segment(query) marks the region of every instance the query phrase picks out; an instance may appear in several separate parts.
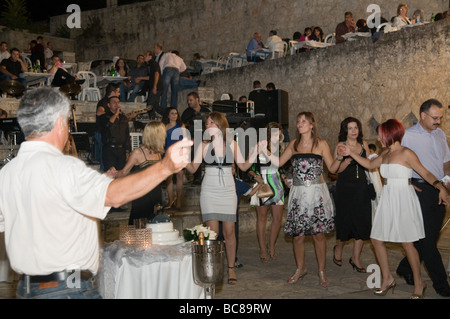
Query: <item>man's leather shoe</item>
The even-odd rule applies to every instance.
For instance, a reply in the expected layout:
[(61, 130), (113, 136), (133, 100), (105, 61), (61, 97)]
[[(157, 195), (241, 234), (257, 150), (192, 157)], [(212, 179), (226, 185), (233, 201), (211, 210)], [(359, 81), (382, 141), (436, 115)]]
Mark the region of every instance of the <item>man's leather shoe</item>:
[(397, 270), (397, 274), (399, 277), (403, 277), (408, 285), (410, 285), (414, 286), (414, 282), (413, 275), (411, 274), (404, 274), (398, 271)]
[(445, 287), (447, 288), (437, 289), (436, 288), (436, 293), (443, 297), (450, 297), (450, 287)]

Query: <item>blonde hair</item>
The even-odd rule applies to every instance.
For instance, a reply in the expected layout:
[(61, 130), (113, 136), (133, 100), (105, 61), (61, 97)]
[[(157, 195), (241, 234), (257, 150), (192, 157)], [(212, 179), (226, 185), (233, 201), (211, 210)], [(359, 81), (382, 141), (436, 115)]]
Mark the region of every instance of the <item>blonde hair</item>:
[(209, 117), (215, 123), (221, 132), (222, 134), (223, 139), (225, 142), (227, 135), (227, 129), (229, 128), (229, 124), (226, 118), (222, 113), (218, 112), (212, 112), (208, 114), (207, 114), (205, 118), (206, 121)]
[(401, 3), (400, 3), (397, 8), (397, 15), (400, 15), (400, 10), (403, 6), (404, 7), (406, 11), (408, 7), (407, 4)]
[(158, 121), (151, 121), (145, 126), (142, 138), (142, 143), (144, 147), (151, 151), (155, 153), (163, 154), (165, 150), (164, 148), (166, 139), (166, 130), (165, 126), (162, 122)]

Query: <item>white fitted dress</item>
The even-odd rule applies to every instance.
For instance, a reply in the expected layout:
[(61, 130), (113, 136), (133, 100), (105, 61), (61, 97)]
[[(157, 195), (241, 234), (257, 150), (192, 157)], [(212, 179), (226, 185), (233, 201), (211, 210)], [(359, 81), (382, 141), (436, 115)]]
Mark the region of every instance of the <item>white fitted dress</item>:
[(412, 176), (412, 169), (399, 164), (381, 164), (380, 171), (382, 177), (387, 180), (386, 185), (383, 187), (380, 199), (374, 218), (370, 237), (381, 241), (394, 242), (414, 242), (425, 237), (422, 214), (420, 204), (416, 193), (409, 181)]

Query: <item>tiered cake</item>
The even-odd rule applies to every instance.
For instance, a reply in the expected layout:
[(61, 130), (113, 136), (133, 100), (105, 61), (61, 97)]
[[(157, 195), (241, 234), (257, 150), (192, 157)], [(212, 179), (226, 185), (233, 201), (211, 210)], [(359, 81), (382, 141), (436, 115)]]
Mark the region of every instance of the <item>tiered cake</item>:
[(161, 245), (173, 245), (185, 242), (183, 238), (179, 236), (179, 231), (173, 228), (173, 222), (164, 222), (162, 223), (149, 223), (146, 227), (152, 229), (152, 244)]

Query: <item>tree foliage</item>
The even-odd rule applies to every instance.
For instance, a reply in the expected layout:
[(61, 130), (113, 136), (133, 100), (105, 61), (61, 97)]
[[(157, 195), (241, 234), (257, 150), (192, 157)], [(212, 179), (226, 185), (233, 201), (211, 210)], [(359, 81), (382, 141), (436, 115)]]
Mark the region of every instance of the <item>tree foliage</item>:
[(25, 0), (7, 0), (3, 8), (1, 16), (2, 20), (2, 24), (9, 28), (13, 30), (20, 29), (27, 29), (30, 24), (30, 15), (27, 9)]

